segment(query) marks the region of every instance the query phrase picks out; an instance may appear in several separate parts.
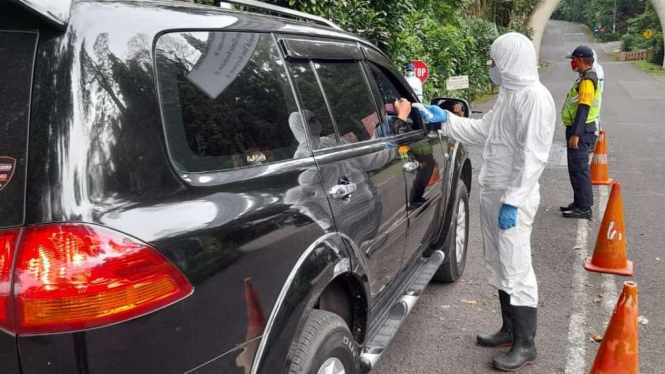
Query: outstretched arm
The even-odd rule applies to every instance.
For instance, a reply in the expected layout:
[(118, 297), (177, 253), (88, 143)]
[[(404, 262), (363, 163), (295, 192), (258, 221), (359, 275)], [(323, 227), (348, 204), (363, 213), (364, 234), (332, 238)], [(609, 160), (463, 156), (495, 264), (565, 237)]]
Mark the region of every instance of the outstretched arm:
[(453, 114), (448, 115), (448, 120), (442, 127), (444, 134), (462, 142), (468, 144), (484, 144), (489, 134), (489, 129), (495, 113), (492, 110), (479, 119), (472, 119), (460, 117)]

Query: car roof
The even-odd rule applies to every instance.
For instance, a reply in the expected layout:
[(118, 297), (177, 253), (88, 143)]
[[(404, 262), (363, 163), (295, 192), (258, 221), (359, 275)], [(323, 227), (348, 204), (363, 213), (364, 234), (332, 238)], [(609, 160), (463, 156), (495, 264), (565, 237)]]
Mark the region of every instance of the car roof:
[[(68, 27), (71, 11), (79, 5), (89, 5), (93, 3), (107, 4), (120, 3), (137, 5), (148, 10), (169, 9), (173, 11), (188, 11), (192, 13), (228, 15), (232, 15), (238, 19), (238, 23), (243, 25), (242, 30), (253, 31), (298, 34), (307, 36), (342, 39), (360, 43), (387, 57), (384, 53), (370, 42), (349, 32), (331, 27), (312, 20), (306, 21), (280, 16), (261, 14), (263, 13), (224, 8), (181, 1), (167, 0), (13, 0), (55, 28), (63, 31)], [(284, 7), (285, 12), (293, 11)]]

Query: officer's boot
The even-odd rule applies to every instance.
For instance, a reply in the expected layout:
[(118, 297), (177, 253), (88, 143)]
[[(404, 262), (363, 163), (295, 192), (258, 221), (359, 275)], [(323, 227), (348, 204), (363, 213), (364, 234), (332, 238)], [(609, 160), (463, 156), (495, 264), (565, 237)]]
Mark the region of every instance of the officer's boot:
[(494, 368), (504, 371), (515, 371), (527, 365), (534, 364), (537, 356), (535, 344), (535, 337), (537, 321), (537, 309), (532, 307), (512, 306), (511, 309), (513, 325), (513, 343), (510, 350), (497, 357), (493, 361)]
[(482, 346), (492, 347), (503, 346), (510, 346), (513, 340), (512, 331), (511, 304), (510, 306), (510, 295), (503, 291), (499, 290), (499, 294), (503, 324), (500, 330), (493, 334), (481, 334), (477, 336), (477, 343)]

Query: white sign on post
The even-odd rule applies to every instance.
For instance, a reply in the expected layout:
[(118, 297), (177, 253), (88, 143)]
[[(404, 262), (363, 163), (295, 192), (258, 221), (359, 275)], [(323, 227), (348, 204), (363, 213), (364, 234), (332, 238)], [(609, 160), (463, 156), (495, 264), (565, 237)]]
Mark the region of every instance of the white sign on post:
[(461, 76), (455, 76), (451, 77), (447, 80), (446, 81), (446, 90), (450, 91), (455, 90), (468, 89), (469, 87), (469, 79), (468, 75), (465, 75)]
[(187, 76), (187, 79), (208, 95), (213, 100), (222, 93), (234, 80), (247, 64), (253, 55), (259, 40), (259, 35), (255, 33), (215, 33), (210, 33), (205, 50), (192, 70)]

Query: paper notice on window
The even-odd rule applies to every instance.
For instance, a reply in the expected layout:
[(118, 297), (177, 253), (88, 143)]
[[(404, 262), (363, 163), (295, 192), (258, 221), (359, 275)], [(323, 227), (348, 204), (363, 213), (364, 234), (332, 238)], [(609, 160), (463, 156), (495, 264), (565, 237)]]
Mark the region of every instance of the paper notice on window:
[(217, 98), (235, 79), (248, 63), (253, 55), (259, 40), (259, 34), (253, 33), (211, 32), (208, 38), (206, 49), (201, 56), (192, 70), (186, 78), (213, 99)]

